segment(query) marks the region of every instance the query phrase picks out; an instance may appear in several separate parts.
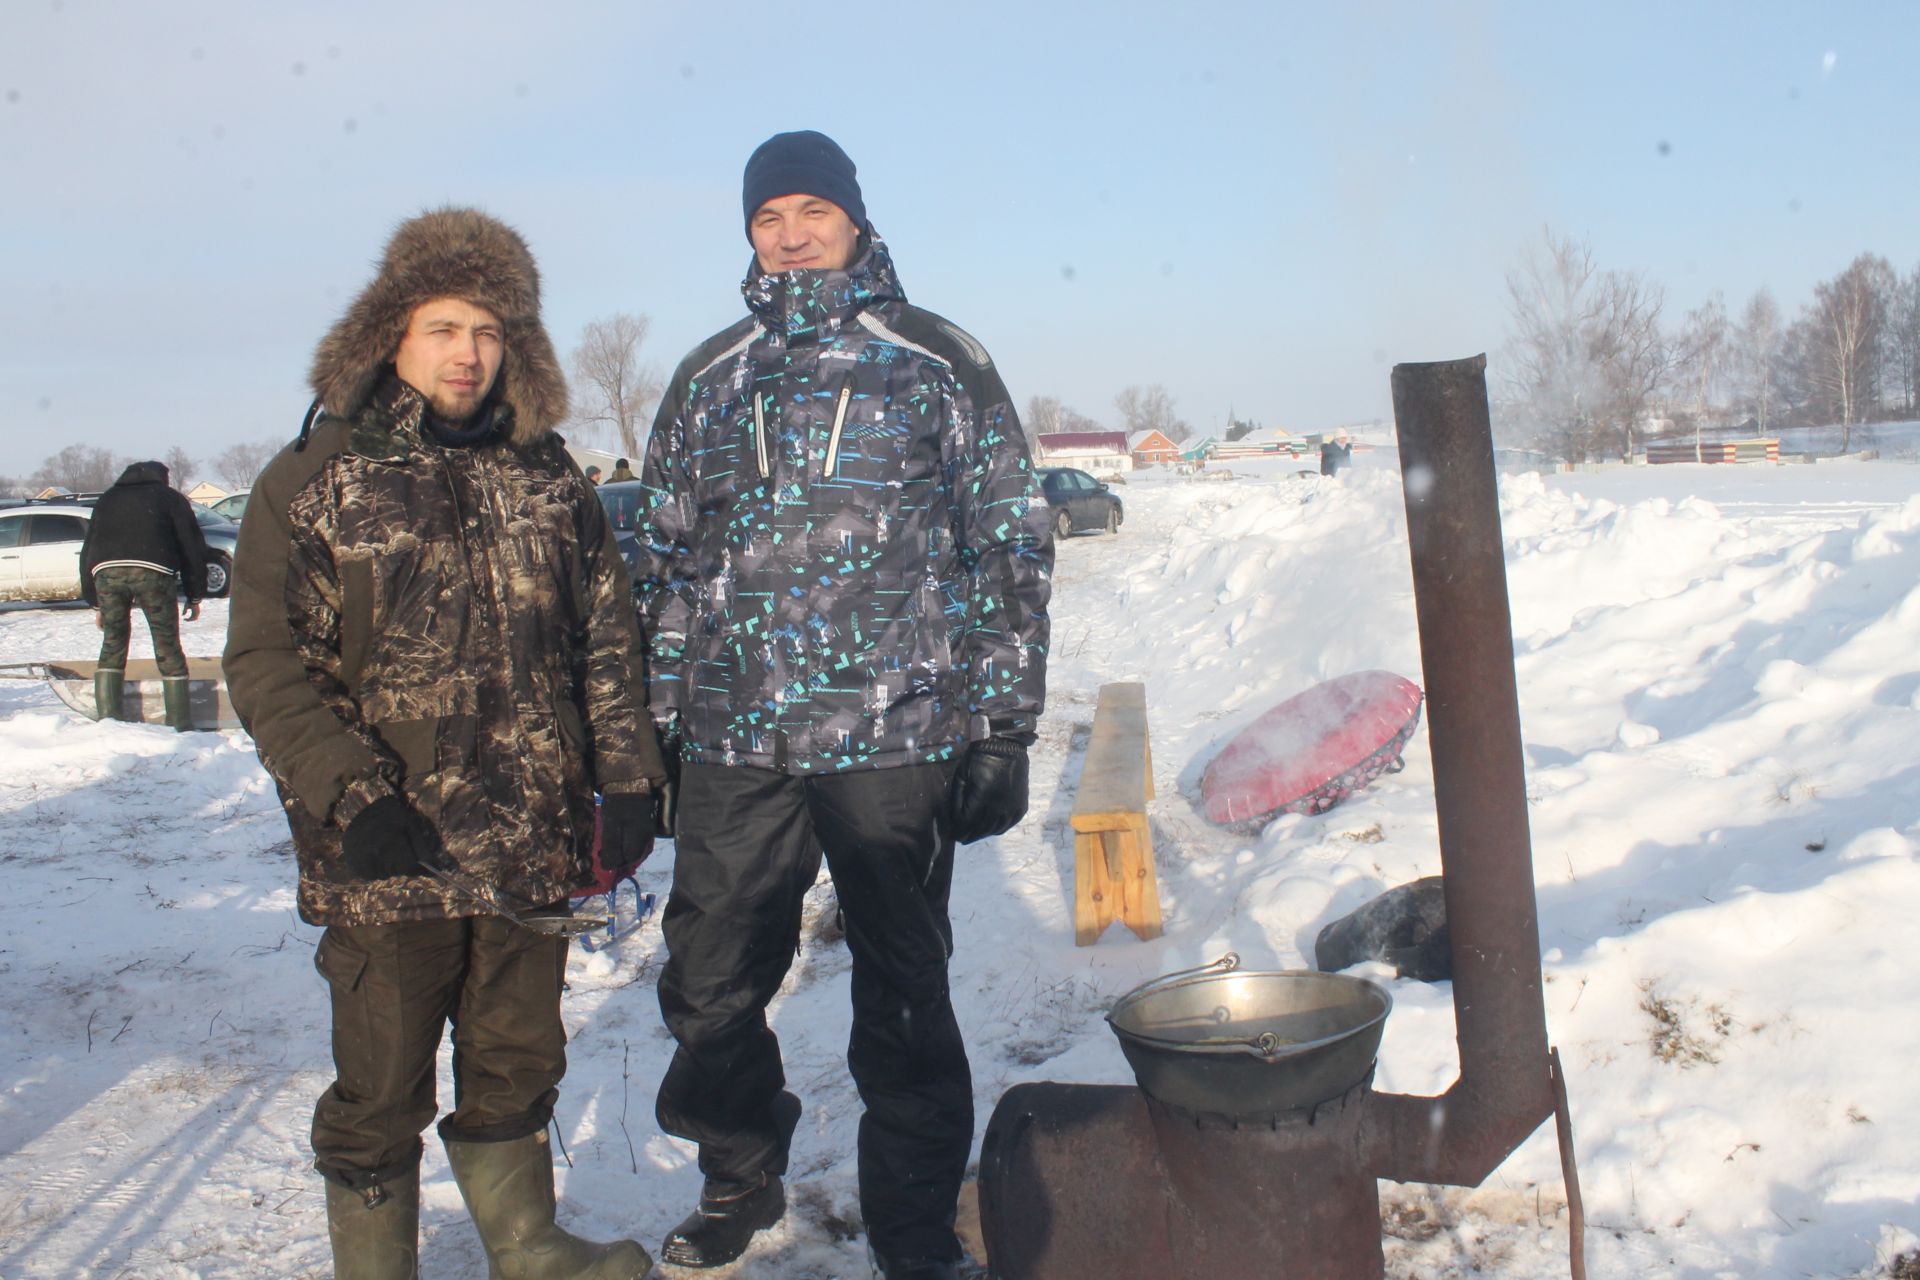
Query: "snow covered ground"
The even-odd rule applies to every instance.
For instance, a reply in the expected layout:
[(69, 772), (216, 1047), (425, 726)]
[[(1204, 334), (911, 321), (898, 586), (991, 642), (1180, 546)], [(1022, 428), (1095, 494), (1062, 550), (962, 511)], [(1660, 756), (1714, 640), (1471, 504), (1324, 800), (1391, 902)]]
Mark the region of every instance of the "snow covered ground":
[[(1910, 991), (1911, 922), (1920, 901), (1920, 465), (1846, 462), (1761, 468), (1678, 466), (1504, 481), (1504, 506), (1550, 1029), (1568, 1070), (1595, 1277), (1870, 1277), (1920, 1245), (1919, 1024)], [(1321, 817), (1285, 817), (1254, 838), (1209, 828), (1194, 806), (1200, 769), (1226, 738), (1268, 706), (1327, 677), (1377, 667), (1420, 678), (1399, 481), (1383, 451), (1335, 484), (1295, 475), (1296, 463), (1237, 465), (1231, 482), (1135, 476), (1120, 535), (1074, 537), (1059, 550), (1050, 708), (1034, 756), (1032, 814), (1014, 834), (962, 850), (955, 888), (957, 1005), (971, 1039), (980, 1127), (1005, 1089), (1022, 1081), (1129, 1082), (1102, 1012), (1136, 983), (1237, 950), (1253, 968), (1305, 966), (1318, 929), (1383, 889), (1438, 870), (1428, 745), (1417, 735), (1406, 767)], [(285, 825), (247, 739), (77, 720), (36, 683), (0, 681), (0, 1080), (0, 1273), (8, 1277), (278, 1277), (328, 1274), (322, 1194), (305, 1152), (310, 1106), (330, 1077), (314, 930), (296, 921)], [(561, 1170), (564, 1220), (586, 1235), (631, 1233), (653, 1248), (697, 1194), (691, 1151), (654, 1130), (651, 1097), (670, 1054), (654, 1000), (660, 937), (654, 925), (612, 953), (574, 953), (566, 1008), (573, 1039), (558, 1121), (574, 1167)], [(775, 1019), (806, 1114), (796, 1140), (790, 1217), (732, 1270), (739, 1277), (864, 1277), (852, 1159), (857, 1103), (844, 1069), (849, 964), (830, 932), (824, 884)], [(1159, 798), (1152, 809), (1166, 936), (1144, 945), (1118, 927), (1091, 949), (1072, 945), (1070, 803), (1101, 683), (1146, 681)], [(1385, 1185), (1393, 1277), (1564, 1277), (1567, 1221), (1550, 1126), (1476, 1191)], [(1371, 967), (1395, 994), (1375, 1086), (1395, 1092), (1437, 1093), (1455, 1072), (1450, 995)], [(436, 1143), (429, 1140), (422, 1251), (426, 1275), (479, 1278), (486, 1267)], [(97, 637), (81, 608), (0, 607), (0, 663), (92, 655)], [(185, 629), (190, 653), (218, 653), (226, 612), (218, 603)], [(641, 878), (665, 900), (672, 854), (662, 851)]]

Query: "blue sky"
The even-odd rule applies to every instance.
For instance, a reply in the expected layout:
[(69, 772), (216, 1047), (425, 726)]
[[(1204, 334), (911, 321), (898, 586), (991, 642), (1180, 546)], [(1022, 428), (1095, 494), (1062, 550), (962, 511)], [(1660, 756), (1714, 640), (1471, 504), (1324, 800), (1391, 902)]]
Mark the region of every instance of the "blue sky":
[(651, 316), (650, 360), (663, 367), (743, 311), (736, 286), (748, 262), (737, 196), (744, 157), (769, 133), (802, 126), (831, 132), (857, 161), (870, 216), (891, 245), (909, 297), (959, 322), (992, 349), (1018, 402), (1045, 393), (1111, 423), (1113, 396), (1129, 383), (1165, 383), (1190, 423), (1215, 429), (1229, 410), (1300, 430), (1388, 415), (1391, 364), (1491, 351), (1505, 340), (1504, 277), (1545, 225), (1588, 240), (1601, 267), (1640, 269), (1666, 288), (1673, 320), (1718, 289), (1734, 310), (1763, 285), (1791, 312), (1860, 251), (1884, 253), (1903, 274), (1920, 264), (1920, 178), (1914, 166), (1920, 6), (1741, 4), (1208, 5), (1177, 16), (1170, 5), (779, 6), (758, 4), (214, 4), (9, 0), (0, 24), (0, 473), (22, 473), (68, 442), (134, 455), (291, 437), (308, 402), (304, 373), (313, 344), (362, 284), (395, 222), (435, 203), (475, 203), (519, 226), (543, 263), (548, 327), (564, 354), (587, 320), (621, 309)]

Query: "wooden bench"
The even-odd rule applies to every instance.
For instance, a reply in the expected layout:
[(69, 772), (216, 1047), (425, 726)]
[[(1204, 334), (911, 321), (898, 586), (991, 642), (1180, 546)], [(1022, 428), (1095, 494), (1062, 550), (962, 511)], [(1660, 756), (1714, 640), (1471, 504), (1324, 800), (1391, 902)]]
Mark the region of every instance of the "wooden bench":
[(1161, 936), (1162, 920), (1145, 803), (1154, 796), (1143, 683), (1130, 682), (1105, 684), (1100, 691), (1092, 735), (1071, 816), (1075, 839), (1076, 885), (1075, 912), (1076, 945), (1092, 945), (1116, 918), (1143, 940)]

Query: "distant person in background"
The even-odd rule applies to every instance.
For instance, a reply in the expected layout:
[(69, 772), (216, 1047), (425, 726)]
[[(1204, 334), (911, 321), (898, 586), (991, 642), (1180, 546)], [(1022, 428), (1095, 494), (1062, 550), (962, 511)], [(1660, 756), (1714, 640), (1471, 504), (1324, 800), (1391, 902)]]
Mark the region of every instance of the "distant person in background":
[(619, 482), (637, 480), (638, 476), (631, 470), (628, 459), (620, 457), (616, 462), (615, 468), (609, 479), (609, 482)]
[(596, 465), (589, 465), (585, 471), (585, 476), (590, 484), (597, 486), (602, 483), (602, 470)]
[(104, 637), (94, 678), (97, 717), (121, 719), (125, 668), (131, 636), (131, 609), (137, 605), (145, 616), (162, 679), (165, 724), (181, 732), (190, 728), (188, 667), (179, 638), (180, 607), (176, 598), (184, 592), (186, 621), (196, 621), (205, 591), (208, 548), (190, 502), (170, 486), (168, 468), (157, 460), (131, 464), (95, 505), (81, 553), (81, 587)]
[(1323, 441), (1320, 454), (1320, 471), (1323, 476), (1332, 477), (1351, 466), (1351, 446), (1346, 428), (1337, 429), (1331, 438)]

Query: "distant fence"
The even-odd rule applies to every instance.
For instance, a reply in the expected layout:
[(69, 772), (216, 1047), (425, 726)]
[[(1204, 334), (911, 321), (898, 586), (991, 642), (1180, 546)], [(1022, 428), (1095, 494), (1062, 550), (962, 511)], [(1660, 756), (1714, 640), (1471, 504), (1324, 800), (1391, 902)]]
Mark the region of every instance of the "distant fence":
[(1648, 464), (1663, 464), (1689, 462), (1720, 463), (1778, 463), (1780, 459), (1780, 441), (1776, 438), (1756, 438), (1741, 440), (1649, 443), (1645, 451)]

